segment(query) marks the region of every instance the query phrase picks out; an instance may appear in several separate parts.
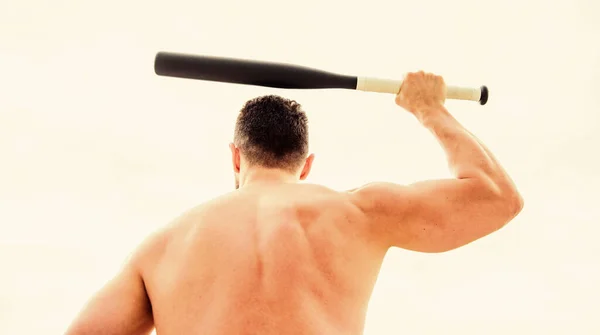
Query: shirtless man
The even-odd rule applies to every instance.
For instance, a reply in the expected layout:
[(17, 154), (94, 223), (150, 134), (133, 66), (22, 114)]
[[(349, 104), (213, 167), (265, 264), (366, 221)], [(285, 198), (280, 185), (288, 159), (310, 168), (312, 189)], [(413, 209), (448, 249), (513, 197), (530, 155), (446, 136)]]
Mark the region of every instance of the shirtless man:
[(158, 335), (217, 334), (363, 334), (366, 309), (381, 265), (388, 248), (395, 247), (429, 253), (440, 253), (460, 247), (500, 229), (520, 212), (523, 201), (510, 178), (487, 148), (456, 121), (444, 107), (445, 85), (440, 76), (420, 72), (408, 74), (395, 102), (411, 113), (436, 137), (445, 150), (450, 168), (456, 178), (420, 182), (410, 185), (400, 185), (389, 182), (374, 182), (346, 192), (338, 192), (323, 186), (300, 183), (309, 173), (314, 157), (308, 154), (307, 120), (299, 104), (277, 96), (258, 97), (245, 104), (237, 119), (234, 143), (230, 144), (236, 184), (236, 190), (192, 209), (158, 232), (154, 233), (138, 247), (120, 273), (96, 294), (73, 322), (66, 334), (148, 334), (155, 328)]

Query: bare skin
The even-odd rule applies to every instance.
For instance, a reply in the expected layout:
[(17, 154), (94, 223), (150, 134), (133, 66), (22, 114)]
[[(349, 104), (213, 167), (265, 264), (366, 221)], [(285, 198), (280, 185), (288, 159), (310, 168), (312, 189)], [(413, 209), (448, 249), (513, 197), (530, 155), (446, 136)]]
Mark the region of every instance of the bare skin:
[(444, 107), (445, 86), (441, 77), (421, 72), (408, 74), (395, 102), (410, 112), (435, 135), (446, 152), (453, 179), (424, 181), (409, 186), (379, 181), (347, 192), (338, 192), (319, 185), (299, 184), (310, 172), (313, 156), (308, 157), (303, 167), (294, 173), (246, 165), (243, 155), (232, 143), (232, 160), (238, 189), (192, 209), (150, 237), (138, 247), (120, 273), (91, 299), (72, 324), (66, 334), (148, 334), (155, 328), (158, 335), (184, 334), (362, 334), (368, 302), (386, 252), (392, 247), (434, 253), (452, 250), (481, 238), (503, 227), (521, 211), (523, 201), (510, 178), (485, 146), (457, 122)]

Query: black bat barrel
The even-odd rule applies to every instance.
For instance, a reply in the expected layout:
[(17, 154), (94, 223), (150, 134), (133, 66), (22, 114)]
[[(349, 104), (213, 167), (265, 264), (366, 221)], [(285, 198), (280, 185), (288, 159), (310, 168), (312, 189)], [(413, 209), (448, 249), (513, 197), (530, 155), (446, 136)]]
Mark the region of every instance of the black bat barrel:
[(356, 89), (357, 77), (344, 75), (328, 72), (313, 68), (281, 63), (197, 55), (193, 55), (168, 52), (157, 52), (154, 66), (156, 75), (201, 80), (260, 86), (287, 89), (322, 89), (326, 88), (339, 89)]

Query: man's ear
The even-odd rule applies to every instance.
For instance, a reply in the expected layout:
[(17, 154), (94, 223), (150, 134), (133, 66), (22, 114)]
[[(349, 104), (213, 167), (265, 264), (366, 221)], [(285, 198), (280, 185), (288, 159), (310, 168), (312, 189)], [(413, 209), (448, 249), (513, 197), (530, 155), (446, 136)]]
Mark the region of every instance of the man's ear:
[(239, 173), (240, 171), (240, 161), (241, 161), (239, 148), (236, 147), (234, 143), (230, 143), (229, 146), (231, 151), (232, 159), (232, 164), (234, 172), (235, 173)]
[(308, 176), (311, 170), (313, 161), (314, 161), (314, 154), (310, 154), (306, 159), (301, 173), (300, 176), (300, 180), (305, 180)]

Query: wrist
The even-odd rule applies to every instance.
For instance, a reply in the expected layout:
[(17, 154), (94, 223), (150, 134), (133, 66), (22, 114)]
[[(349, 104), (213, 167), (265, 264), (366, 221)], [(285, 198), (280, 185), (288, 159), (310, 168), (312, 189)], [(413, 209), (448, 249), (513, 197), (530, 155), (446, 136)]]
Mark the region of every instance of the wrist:
[(420, 108), (416, 110), (415, 115), (422, 125), (428, 128), (435, 125), (441, 121), (447, 120), (448, 118), (452, 118), (451, 115), (443, 105), (437, 106), (425, 106)]

